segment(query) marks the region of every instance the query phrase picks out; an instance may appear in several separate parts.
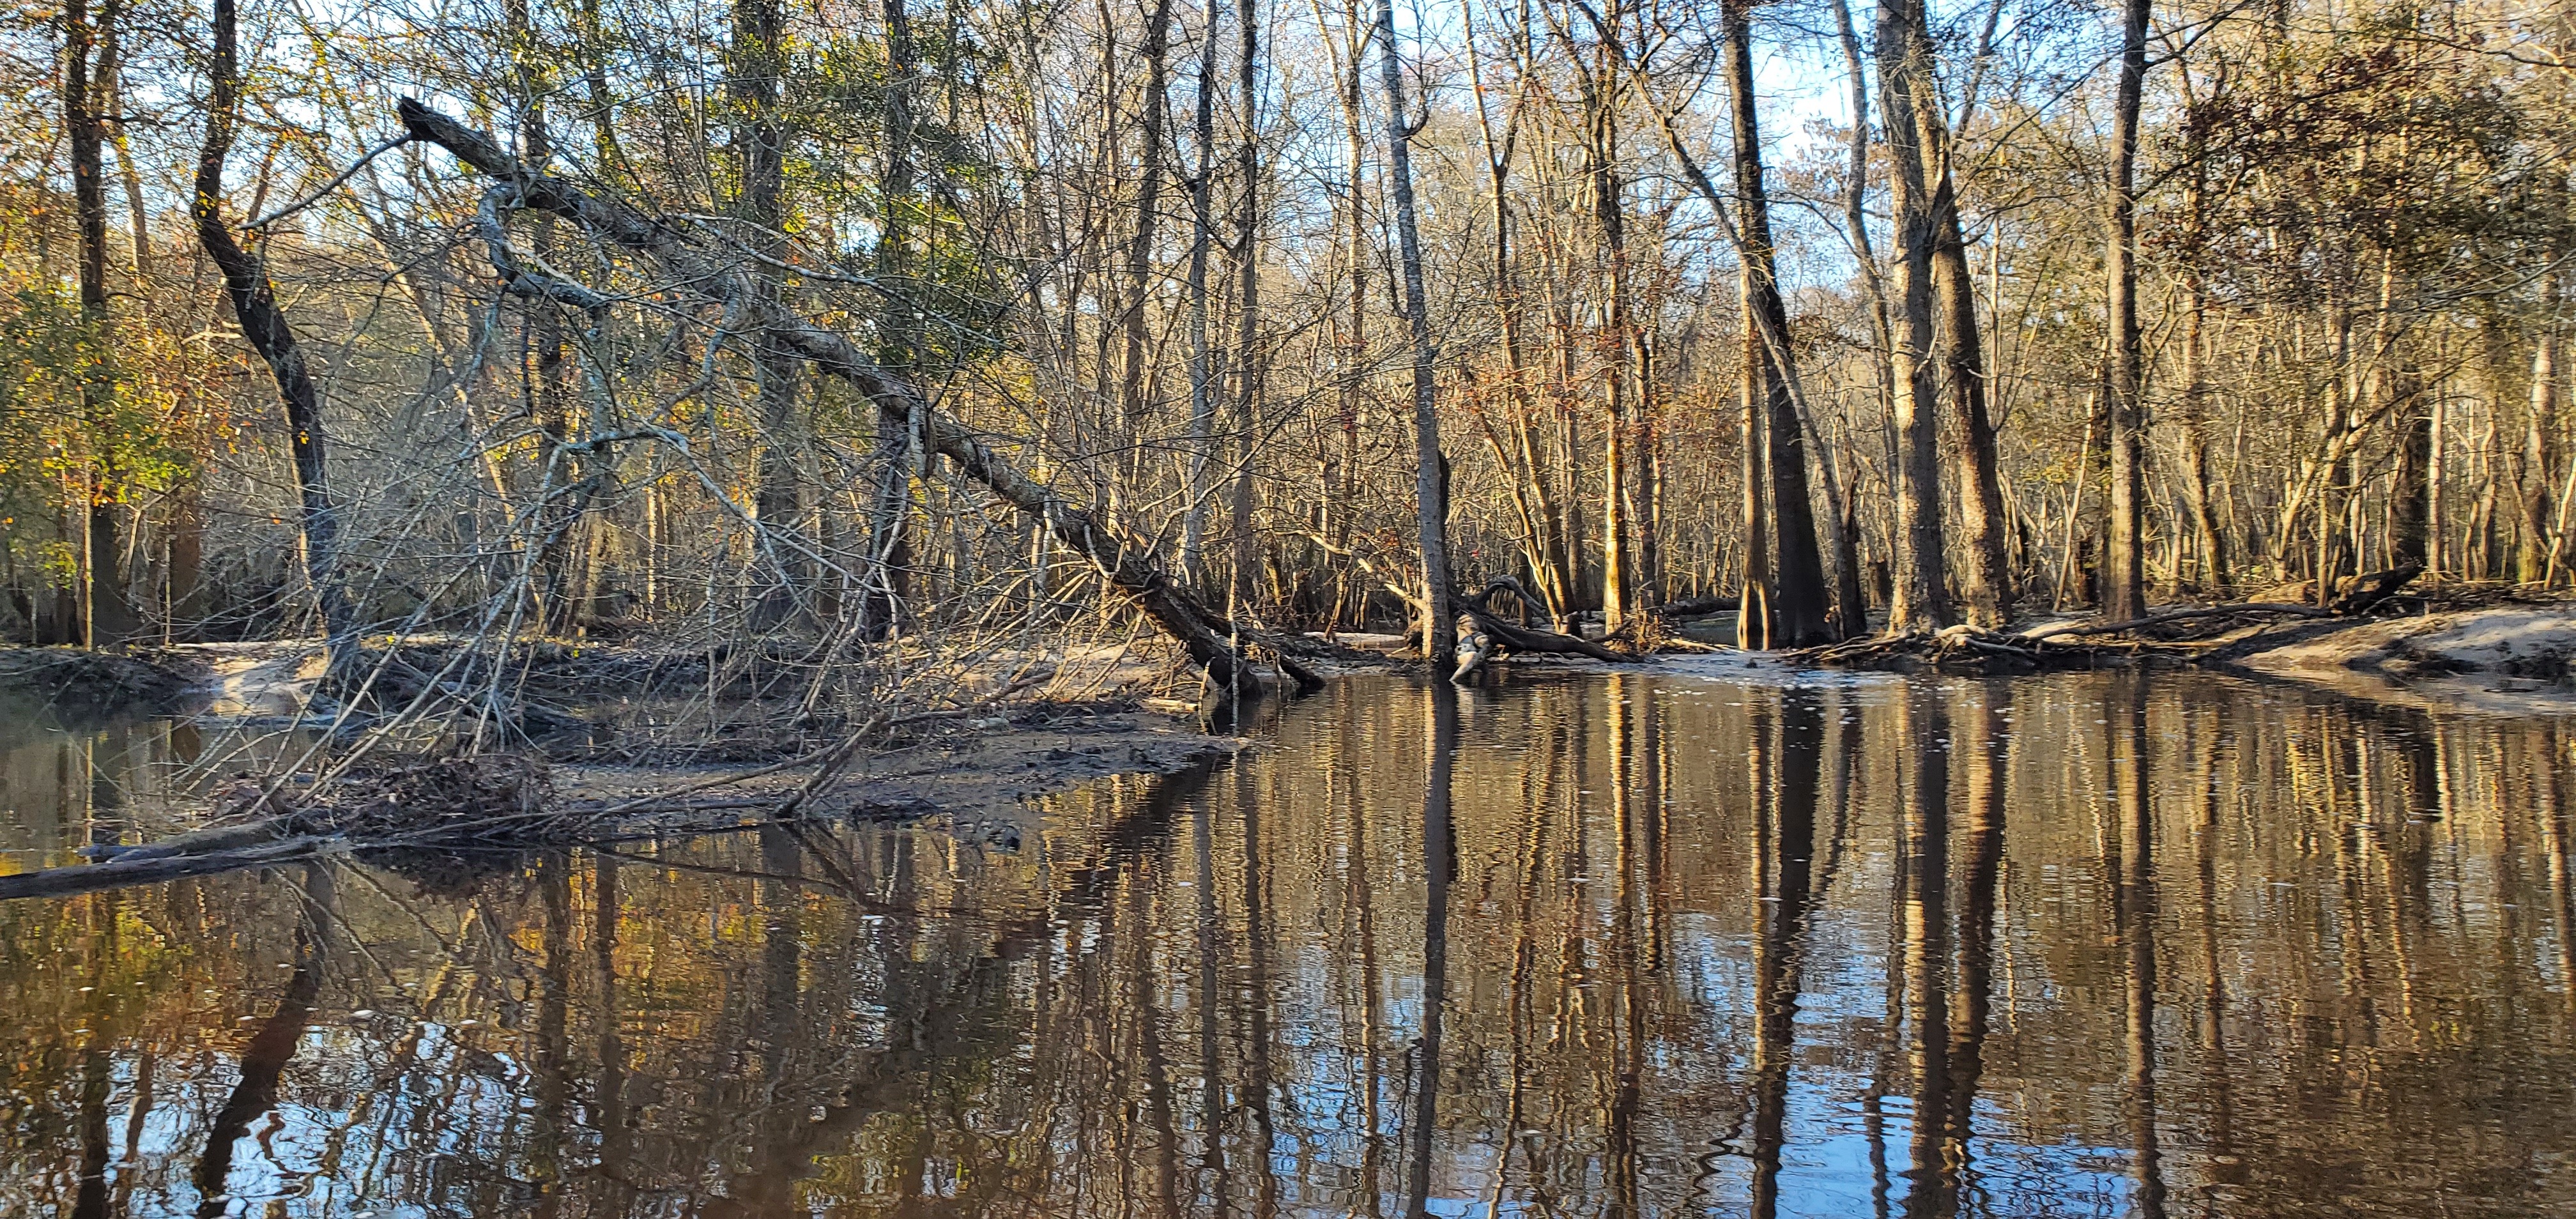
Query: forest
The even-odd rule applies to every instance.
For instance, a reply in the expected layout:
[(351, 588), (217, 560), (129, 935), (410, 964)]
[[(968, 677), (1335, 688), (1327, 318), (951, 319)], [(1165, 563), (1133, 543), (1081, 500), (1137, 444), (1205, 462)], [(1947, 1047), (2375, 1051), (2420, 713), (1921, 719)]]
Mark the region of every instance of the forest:
[(2576, 14), (2542, 0), (2176, 2), (1681, 0), (807, 2), (400, 0), (382, 5), (66, 0), (15, 9), (0, 41), (0, 499), (0, 628), (24, 642), (84, 646), (322, 636), (338, 664), (371, 639), (642, 641), (687, 651), (759, 646), (867, 690), (1083, 639), (1172, 638), (1222, 686), (1308, 632), (1407, 631), (1444, 665), (1460, 628), (1652, 638), (1666, 608), (1735, 606), (1744, 644), (1789, 646), (2081, 610), (2117, 620), (2178, 599), (2329, 600), (2346, 576), (2418, 566), (2428, 582), (2567, 585), (2576, 473), (2565, 382), (2576, 232)]
[[(2542, 0), (927, 0), (33, 0), (0, 11), (0, 1050), (0, 1214), (207, 1215), (2100, 1215), (2576, 1215), (2576, 352), (2576, 4)], [(83, 719), (71, 685), (160, 690)]]

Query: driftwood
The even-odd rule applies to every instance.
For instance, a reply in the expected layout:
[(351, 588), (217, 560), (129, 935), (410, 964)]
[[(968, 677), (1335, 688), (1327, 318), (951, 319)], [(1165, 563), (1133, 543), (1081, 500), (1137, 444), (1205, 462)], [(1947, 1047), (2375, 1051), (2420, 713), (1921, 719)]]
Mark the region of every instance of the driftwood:
[(2391, 597), (2423, 573), (2422, 564), (2409, 564), (2361, 576), (2334, 600), (2330, 610), (2338, 616), (2356, 616), (2366, 613)]
[(1653, 608), (1655, 612), (1668, 619), (1698, 617), (1738, 612), (1742, 604), (1741, 597), (1709, 596), (1677, 601)]
[[(1090, 561), (1107, 582), (1185, 649), (1219, 689), (1258, 689), (1241, 642), (1267, 638), (1203, 607), (1162, 567), (1153, 544), (1031, 478), (970, 427), (933, 406), (911, 382), (876, 365), (852, 341), (786, 308), (734, 265), (710, 257), (688, 239), (685, 229), (526, 165), (493, 138), (406, 97), (398, 102), (398, 116), (413, 139), (436, 145), (495, 183), (484, 202), (496, 221), (480, 225), (495, 269), (514, 294), (558, 300), (585, 309), (604, 308), (608, 299), (587, 288), (531, 270), (509, 253), (499, 215), (505, 211), (533, 211), (561, 217), (599, 240), (655, 260), (676, 289), (748, 314), (751, 328), (867, 396), (885, 418), (915, 429), (925, 443), (1041, 526), (1052, 539)], [(1321, 680), (1272, 643), (1267, 649), (1302, 690), (1318, 688)], [(650, 433), (656, 439), (685, 444), (681, 437)]]
[[(2003, 632), (1962, 625), (1935, 632), (1876, 636), (1786, 653), (1794, 661), (1835, 666), (1910, 665), (2029, 668), (2088, 665), (2097, 661), (2160, 655), (2188, 658), (2206, 653), (2202, 640), (2247, 618), (2275, 617), (2318, 619), (2359, 617), (2378, 607), (2422, 573), (2421, 566), (2410, 565), (2367, 574), (2352, 581), (2330, 607), (2265, 601), (2171, 610), (2118, 621), (2059, 623), (2022, 632)], [(2143, 633), (2193, 623), (2200, 628), (2188, 638), (2147, 637)], [(2127, 642), (2093, 642), (2112, 636), (2131, 636)]]
[(2287, 603), (2249, 602), (2166, 612), (2110, 623), (2061, 623), (2021, 633), (2016, 638), (2030, 642), (2052, 639), (2122, 633), (2179, 622), (2251, 615), (2272, 615), (2327, 618), (2332, 612), (2312, 606)]
[(1518, 652), (1538, 654), (1577, 655), (1615, 663), (1633, 662), (1639, 658), (1575, 636), (1515, 625), (1508, 616), (1493, 607), (1490, 600), (1496, 592), (1510, 592), (1528, 606), (1539, 603), (1516, 579), (1506, 576), (1495, 579), (1473, 596), (1453, 588), (1451, 602), (1471, 619), (1476, 632), (1490, 639), (1490, 646), (1481, 649), (1454, 676), (1465, 677), (1492, 656)]

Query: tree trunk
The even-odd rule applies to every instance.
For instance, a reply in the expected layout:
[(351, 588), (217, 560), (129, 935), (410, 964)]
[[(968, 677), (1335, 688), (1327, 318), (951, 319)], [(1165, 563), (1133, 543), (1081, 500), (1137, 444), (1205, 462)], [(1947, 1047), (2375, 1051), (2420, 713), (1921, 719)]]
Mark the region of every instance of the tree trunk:
[(238, 67), (235, 0), (214, 0), (208, 126), (195, 177), (192, 215), (202, 247), (224, 276), (227, 294), (245, 338), (271, 368), (284, 408), (300, 501), (300, 524), (308, 573), (326, 629), (326, 647), (333, 676), (344, 676), (354, 656), (357, 622), (338, 573), (339, 523), (327, 476), (325, 437), (318, 407), (318, 391), (300, 347), (279, 306), (262, 264), (237, 245), (221, 214), (222, 174), (238, 121), (240, 78)]
[[(554, 301), (540, 297), (529, 299), (521, 316), (523, 349), (519, 362), (524, 406), (539, 432), (540, 497), (530, 524), (538, 541), (533, 596), (541, 631), (567, 630), (580, 611), (573, 590), (571, 538), (578, 523), (565, 509), (577, 499), (564, 490), (580, 476), (570, 466), (588, 459), (566, 449), (572, 431), (566, 389), (566, 347), (563, 320)], [(504, 35), (511, 66), (510, 85), (523, 161), (543, 168), (552, 158), (545, 101), (555, 93), (550, 50), (539, 46), (526, 0), (504, 0)], [(534, 221), (530, 249), (539, 266), (553, 265), (555, 254), (555, 218), (541, 215)]]
[[(735, 0), (727, 93), (740, 122), (732, 135), (738, 179), (733, 214), (743, 227), (742, 241), (757, 257), (774, 262), (785, 261), (784, 132), (779, 111), (785, 71), (785, 14), (779, 0)], [(763, 446), (758, 468), (754, 515), (768, 550), (776, 556), (773, 587), (765, 591), (753, 615), (758, 626), (774, 626), (807, 611), (803, 547), (770, 540), (797, 531), (801, 497), (796, 459), (798, 436), (796, 409), (801, 362), (773, 335), (760, 333), (753, 355)], [(774, 310), (782, 290), (775, 272), (764, 267), (750, 271), (755, 293)]]
[[(2207, 433), (2208, 423), (2207, 348), (2204, 330), (2208, 291), (2195, 262), (2185, 269), (2187, 302), (2181, 418), (2186, 500), (2196, 538), (2202, 588), (2223, 591), (2233, 583), (2228, 547), (2212, 506)], [(2200, 253), (2195, 220), (2193, 246), (2185, 257), (2196, 260)], [(2189, 207), (2198, 215), (2200, 193), (2195, 189)]]
[(1898, 576), (1887, 624), (1891, 631), (1948, 626), (1954, 618), (1948, 590), (1939, 480), (1936, 370), (1931, 355), (1933, 332), (1933, 255), (1937, 240), (1933, 200), (1927, 186), (1927, 165), (1917, 126), (1897, 117), (1913, 114), (1918, 92), (1937, 97), (1932, 47), (1921, 0), (1880, 0), (1878, 50), (1887, 143), (1892, 157), (1896, 220), (1896, 295), (1901, 302), (1892, 351), (1892, 374), (1898, 388), (1894, 413), (1900, 451), (1895, 462)]
[(1626, 387), (1631, 361), (1623, 186), (1614, 158), (1617, 152), (1615, 78), (1605, 69), (1586, 84), (1585, 171), (1600, 249), (1608, 274), (1605, 326), (1608, 354), (1604, 383), (1607, 422), (1603, 478), (1603, 621), (1606, 632), (1621, 629), (1631, 608), (1628, 550), (1628, 445), (1633, 425)]
[[(912, 303), (913, 239), (910, 210), (914, 184), (915, 123), (912, 104), (918, 61), (905, 0), (885, 0), (883, 11), (887, 57), (885, 109), (886, 142), (882, 164), (879, 238), (873, 260), (878, 281), (891, 290), (881, 306), (878, 359), (892, 370), (916, 379), (920, 376), (922, 336), (917, 312)], [(870, 463), (875, 483), (868, 508), (869, 550), (862, 566), (858, 631), (865, 640), (880, 641), (900, 630), (912, 600), (912, 544), (909, 523), (914, 472), (920, 458), (920, 438), (902, 417), (880, 409)]]
[(1147, 68), (1143, 89), (1140, 139), (1142, 162), (1134, 232), (1128, 256), (1128, 282), (1122, 320), (1124, 343), (1120, 405), (1130, 423), (1140, 421), (1147, 409), (1145, 395), (1147, 303), (1164, 176), (1164, 128), (1167, 111), (1166, 70), (1172, 0), (1155, 0), (1145, 31), (1143, 50)]
[(2145, 432), (2142, 341), (2137, 299), (2136, 156), (2146, 61), (2145, 42), (2150, 0), (2124, 0), (2124, 31), (2111, 146), (2112, 175), (2106, 272), (2109, 287), (2108, 324), (2110, 339), (2108, 381), (2110, 484), (2102, 616), (2117, 620), (2143, 616), (2146, 603), (2143, 556)]
[(1997, 628), (2010, 621), (2016, 601), (2005, 541), (2007, 521), (2001, 490), (1995, 428), (1989, 411), (1984, 347), (1976, 312), (1973, 274), (1969, 270), (1939, 105), (1917, 96), (1918, 123), (1940, 134), (1939, 180), (1934, 192), (1937, 224), (1934, 274), (1948, 335), (1947, 360), (1954, 426), (1959, 438), (1964, 486), (1959, 497), (1960, 524), (1966, 533), (1967, 563), (1962, 582), (1971, 624)]
[[(2522, 583), (2537, 583), (2547, 578), (2547, 560), (2553, 543), (2550, 534), (2550, 485), (2547, 438), (2556, 421), (2558, 402), (2557, 340), (2554, 317), (2544, 317), (2532, 360), (2528, 408), (2520, 460), (2520, 544), (2517, 551), (2516, 578)], [(2553, 302), (2558, 298), (2557, 279), (2553, 275), (2543, 298)]]
[[(1886, 296), (1868, 229), (1865, 202), (1868, 188), (1870, 134), (1868, 73), (1847, 0), (1832, 0), (1838, 38), (1846, 57), (1852, 124), (1849, 134), (1845, 189), (1843, 193), (1844, 218), (1854, 256), (1871, 299), (1874, 344), (1870, 365), (1875, 375), (1881, 404), (1892, 404), (1891, 328)], [(1857, 504), (1839, 495), (1843, 501), (1835, 520), (1836, 588), (1836, 634), (1843, 638), (1854, 638), (1866, 631), (1866, 606), (1859, 569)], [(1840, 489), (1857, 496), (1857, 482)]]
[(1238, 103), (1241, 137), (1237, 158), (1242, 190), (1237, 212), (1234, 257), (1238, 279), (1235, 365), (1237, 381), (1236, 414), (1238, 435), (1231, 512), (1232, 546), (1230, 612), (1241, 613), (1254, 597), (1253, 575), (1259, 550), (1252, 523), (1255, 489), (1252, 462), (1258, 443), (1258, 407), (1267, 357), (1259, 352), (1259, 251), (1260, 189), (1257, 0), (1241, 0)]
[(1759, 487), (1760, 495), (1748, 493), (1748, 556), (1757, 545), (1767, 553), (1768, 565), (1759, 568), (1748, 558), (1745, 602), (1750, 607), (1759, 588), (1771, 614), (1765, 636), (1775, 646), (1804, 647), (1835, 639), (1828, 615), (1827, 595), (1807, 473), (1805, 434), (1790, 387), (1787, 311), (1777, 280), (1760, 139), (1754, 69), (1750, 46), (1751, 4), (1733, 0), (1723, 9), (1725, 66), (1733, 105), (1733, 165), (1739, 205), (1741, 288), (1745, 320), (1743, 336), (1748, 487)]
[[(1967, 566), (1960, 576), (1971, 624), (1998, 628), (2010, 620), (2015, 599), (2005, 540), (2007, 521), (2000, 486), (1995, 430), (1988, 405), (1988, 376), (1952, 163), (1951, 135), (1943, 97), (1936, 88), (1917, 88), (1911, 94), (1911, 116), (1929, 187), (1933, 229), (1932, 273), (1942, 327), (1947, 333), (1945, 364), (1951, 390), (1949, 398), (1964, 482), (1958, 501), (1960, 523), (1965, 532)], [(1891, 114), (1890, 121), (1905, 121), (1908, 116)]]
[(1389, 177), (1395, 205), (1406, 320), (1412, 347), (1412, 385), (1417, 454), (1416, 486), (1425, 599), (1428, 610), (1425, 656), (1435, 675), (1446, 676), (1454, 662), (1456, 627), (1446, 529), (1446, 471), (1440, 444), (1436, 378), (1437, 354), (1430, 335), (1410, 160), (1410, 142), (1413, 132), (1405, 99), (1392, 0), (1379, 0), (1377, 18), (1381, 47), (1381, 77), (1388, 113)]
[(1204, 589), (1208, 582), (1200, 559), (1208, 502), (1213, 490), (1208, 482), (1215, 425), (1219, 373), (1212, 365), (1208, 268), (1214, 244), (1213, 183), (1215, 163), (1214, 103), (1217, 90), (1217, 31), (1222, 6), (1210, 0), (1201, 48), (1194, 113), (1193, 138), (1198, 159), (1190, 184), (1192, 224), (1186, 283), (1190, 330), (1189, 375), (1191, 404), (1188, 432), (1187, 482), (1179, 567), (1193, 587)]
[(123, 575), (122, 517), (119, 508), (123, 478), (114, 450), (120, 425), (114, 418), (117, 394), (115, 363), (110, 355), (104, 166), (105, 124), (101, 111), (122, 6), (110, 0), (93, 21), (86, 0), (67, 0), (63, 14), (67, 42), (62, 98), (72, 171), (77, 237), (77, 278), (83, 336), (81, 410), (90, 445), (81, 566), (86, 577), (80, 625), (84, 645), (94, 647), (121, 644), (137, 629)]

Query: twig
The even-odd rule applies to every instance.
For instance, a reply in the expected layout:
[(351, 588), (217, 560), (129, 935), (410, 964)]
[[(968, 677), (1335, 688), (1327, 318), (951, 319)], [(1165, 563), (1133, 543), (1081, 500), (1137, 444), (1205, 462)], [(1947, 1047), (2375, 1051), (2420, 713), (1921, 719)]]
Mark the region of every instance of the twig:
[(318, 202), (344, 184), (377, 156), (412, 140), (412, 133), (405, 131), (387, 139), (365, 153), (340, 174), (311, 195), (242, 226), (245, 231), (260, 229), (296, 213)]

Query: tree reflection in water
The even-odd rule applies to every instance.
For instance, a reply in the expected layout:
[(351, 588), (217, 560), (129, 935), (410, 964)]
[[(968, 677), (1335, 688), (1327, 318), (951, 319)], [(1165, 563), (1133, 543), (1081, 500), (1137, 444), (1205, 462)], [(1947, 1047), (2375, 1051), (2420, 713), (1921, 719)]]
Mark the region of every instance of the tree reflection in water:
[[(2569, 859), (2567, 724), (2423, 717), (2201, 676), (2069, 675), (2016, 681), (1846, 680), (1787, 686), (1662, 670), (1453, 690), (1368, 678), (1280, 712), (1274, 743), (1221, 769), (1104, 784), (1030, 812), (1011, 849), (922, 829), (800, 827), (515, 861), (461, 890), (345, 863), (0, 906), (0, 1027), (11, 1063), (0, 1149), (0, 1213), (131, 1214), (1562, 1215), (2529, 1214), (2574, 1208), (2576, 895)], [(43, 856), (123, 825), (128, 794), (196, 746), (165, 728), (0, 752)]]

